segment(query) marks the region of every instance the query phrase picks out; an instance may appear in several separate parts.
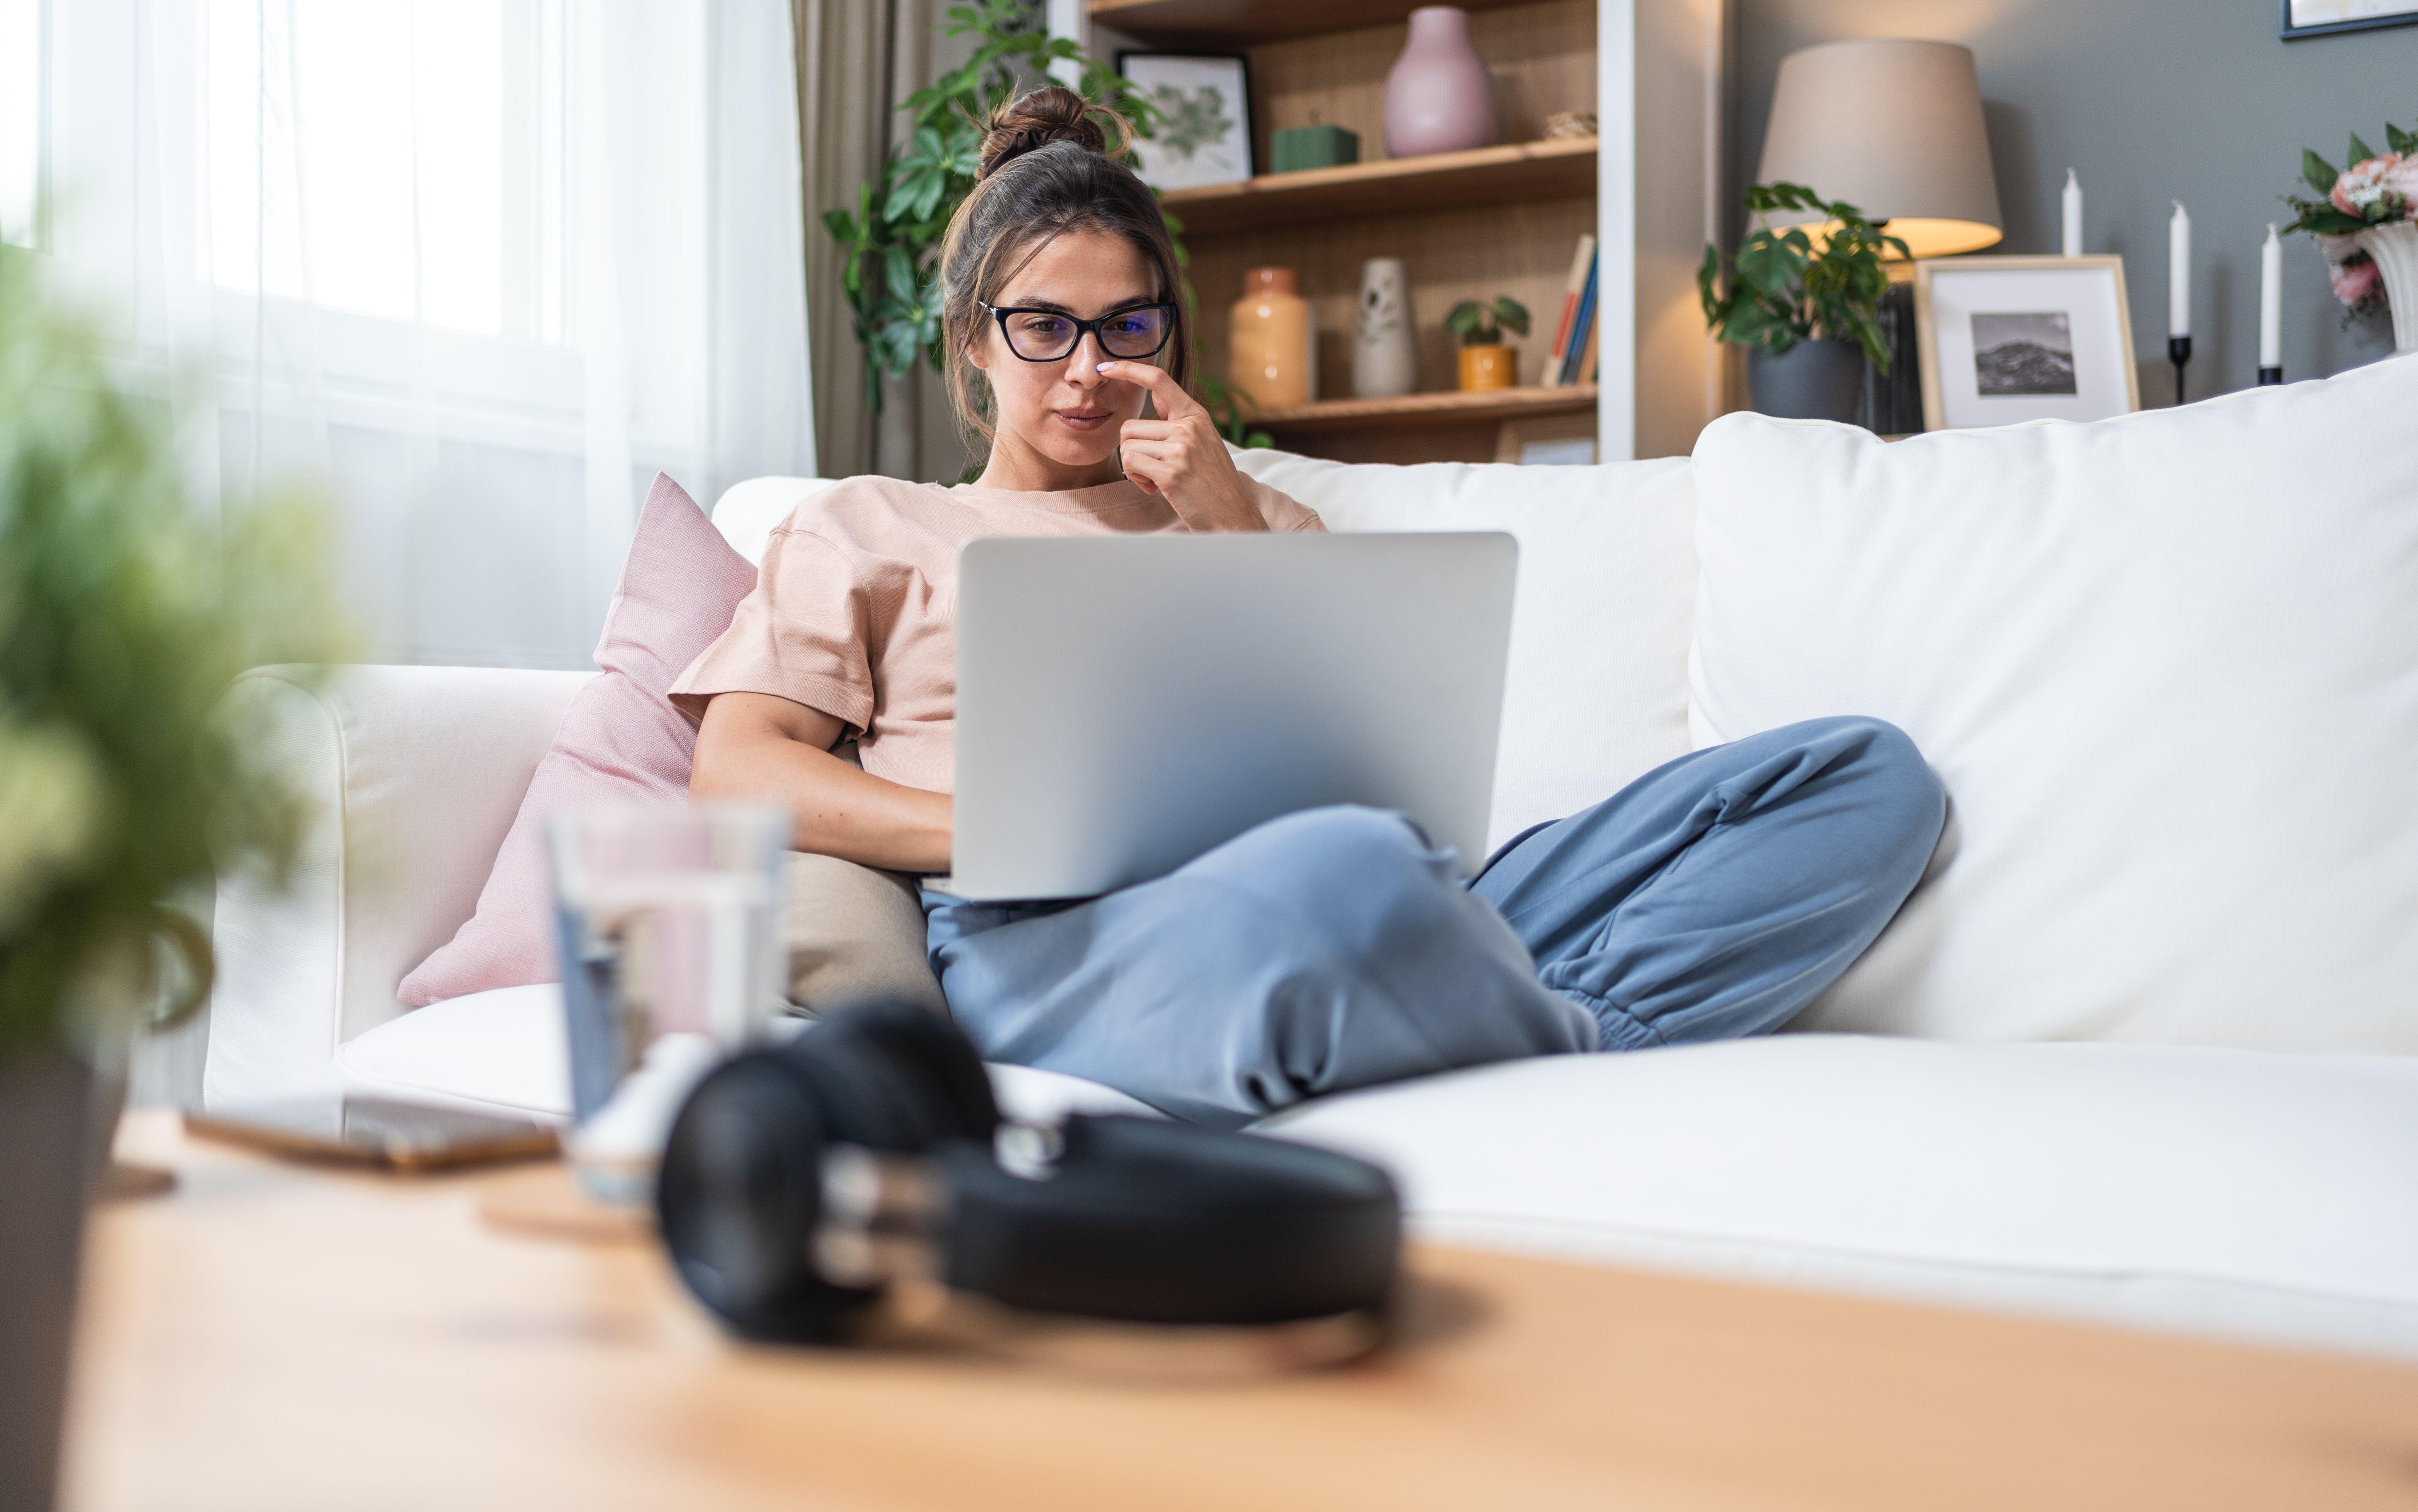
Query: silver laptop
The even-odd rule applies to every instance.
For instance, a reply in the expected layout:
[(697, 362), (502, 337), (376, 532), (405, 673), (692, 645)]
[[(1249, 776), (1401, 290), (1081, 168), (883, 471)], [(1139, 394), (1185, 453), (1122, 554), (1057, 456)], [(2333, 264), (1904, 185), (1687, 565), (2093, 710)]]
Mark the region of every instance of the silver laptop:
[(1469, 874), (1484, 859), (1518, 551), (1508, 534), (1493, 533), (1152, 536), (974, 539), (960, 551), (953, 875), (932, 885), (972, 899), (1088, 897), (1161, 876), (1265, 820), (1306, 808), (1350, 802), (1405, 812)]

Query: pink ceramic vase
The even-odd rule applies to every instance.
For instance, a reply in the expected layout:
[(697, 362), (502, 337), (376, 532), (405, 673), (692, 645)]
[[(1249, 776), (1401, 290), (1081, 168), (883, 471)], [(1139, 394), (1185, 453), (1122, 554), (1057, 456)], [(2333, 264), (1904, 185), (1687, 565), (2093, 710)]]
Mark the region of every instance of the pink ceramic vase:
[(1385, 99), (1385, 132), (1388, 154), (1397, 159), (1492, 145), (1498, 138), (1492, 77), (1470, 41), (1467, 12), (1452, 6), (1420, 8), (1410, 14), (1408, 45), (1388, 74)]

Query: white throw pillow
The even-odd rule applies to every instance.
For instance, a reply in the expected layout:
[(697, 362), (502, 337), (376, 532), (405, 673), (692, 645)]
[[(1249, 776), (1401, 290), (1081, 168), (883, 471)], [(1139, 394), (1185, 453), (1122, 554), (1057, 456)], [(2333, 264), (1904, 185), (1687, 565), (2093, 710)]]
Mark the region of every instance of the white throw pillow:
[(1851, 427), (1733, 414), (1706, 430), (1694, 452), (1700, 559), (1691, 715), (1699, 746), (1823, 714), (1869, 713), (1905, 727), (1947, 784), (1953, 816), (1932, 875), (1874, 950), (1798, 1026), (1992, 1040), (2109, 1039), (2303, 1050), (2418, 1053), (2418, 360), (2400, 359), (2337, 377), (2087, 424), (2055, 422), (1927, 435), (1891, 445)]
[(1443, 464), (1404, 466), (1339, 464), (1260, 449), (1233, 453), (1242, 470), (1314, 510), (1336, 531), (1505, 530), (1520, 542), (1520, 561), (1490, 840), (1495, 846), (1535, 822), (1566, 816), (1603, 799), (1640, 774), (1687, 752), (1687, 649), (1695, 569), (1690, 537), (1693, 513), (1689, 465), (1682, 458), (1584, 467)]

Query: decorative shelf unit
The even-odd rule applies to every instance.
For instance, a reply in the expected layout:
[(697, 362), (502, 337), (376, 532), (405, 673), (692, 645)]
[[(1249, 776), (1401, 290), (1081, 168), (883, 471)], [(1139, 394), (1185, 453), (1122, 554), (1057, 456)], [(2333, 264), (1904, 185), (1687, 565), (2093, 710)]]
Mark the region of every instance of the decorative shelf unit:
[[(1571, 253), (1581, 234), (1598, 231), (1596, 140), (1542, 141), (1548, 115), (1598, 109), (1597, 0), (1465, 0), (1473, 41), (1494, 81), (1503, 145), (1399, 160), (1385, 156), (1385, 79), (1407, 42), (1407, 0), (1087, 0), (1093, 51), (1108, 56), (1125, 45), (1243, 53), (1248, 60), (1256, 161), (1270, 162), (1273, 131), (1320, 121), (1347, 128), (1360, 137), (1360, 163), (1170, 192), (1166, 204), (1185, 226), (1208, 372), (1228, 372), (1229, 307), (1240, 297), (1245, 269), (1264, 265), (1295, 267), (1317, 319), (1320, 403), (1262, 413), (1255, 420), (1288, 448), (1356, 462), (1492, 461), (1504, 420), (1586, 410), (1593, 386), (1464, 395), (1455, 390), (1457, 354), (1441, 318), (1458, 301), (1511, 295), (1532, 313), (1531, 333), (1513, 338), (1522, 380), (1535, 384), (1554, 335)], [(1379, 256), (1404, 260), (1419, 339), (1419, 392), (1396, 401), (1348, 399), (1361, 265)]]
[(1589, 411), (1597, 405), (1598, 386), (1591, 383), (1558, 387), (1533, 387), (1480, 391), (1443, 390), (1390, 398), (1329, 400), (1251, 412), (1253, 424), (1280, 435), (1310, 435), (1401, 427), (1481, 423)]
[(1169, 191), (1162, 200), (1184, 224), (1187, 237), (1286, 225), (1311, 224), (1370, 215), (1398, 215), (1593, 195), (1598, 170), (1595, 139), (1515, 144), (1402, 160), (1391, 160), (1258, 176), (1245, 181)]

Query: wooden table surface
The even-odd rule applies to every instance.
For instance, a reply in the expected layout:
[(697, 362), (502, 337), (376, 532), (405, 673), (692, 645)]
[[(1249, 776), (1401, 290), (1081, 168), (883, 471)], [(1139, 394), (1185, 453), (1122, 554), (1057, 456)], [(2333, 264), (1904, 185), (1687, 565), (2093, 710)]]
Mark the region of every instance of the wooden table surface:
[(176, 1194), (104, 1207), (93, 1224), (68, 1453), (68, 1506), (80, 1512), (404, 1508), (861, 1509), (1720, 1508), (2418, 1508), (2418, 1370), (2368, 1361), (2287, 1353), (1429, 1247), (1413, 1252), (1420, 1291), (1411, 1345), (1356, 1367), (1242, 1384), (1145, 1385), (944, 1350), (843, 1353), (734, 1346), (685, 1300), (650, 1243), (575, 1244), (509, 1235), (478, 1218), (480, 1193), (528, 1172), (399, 1178), (284, 1164), (191, 1140), (155, 1120), (122, 1145), (179, 1169)]

